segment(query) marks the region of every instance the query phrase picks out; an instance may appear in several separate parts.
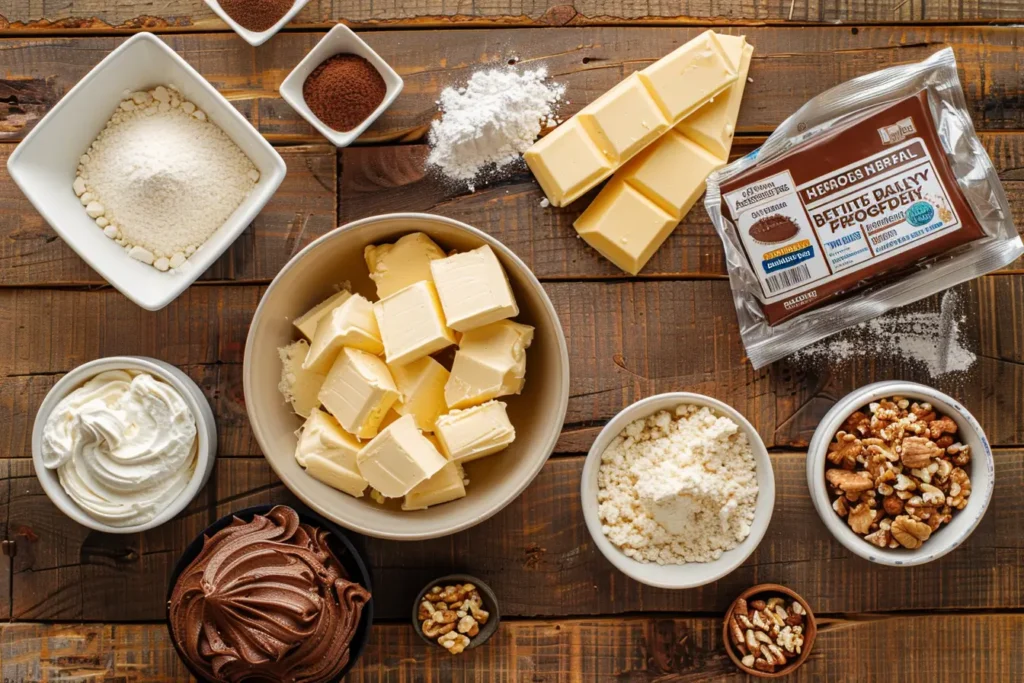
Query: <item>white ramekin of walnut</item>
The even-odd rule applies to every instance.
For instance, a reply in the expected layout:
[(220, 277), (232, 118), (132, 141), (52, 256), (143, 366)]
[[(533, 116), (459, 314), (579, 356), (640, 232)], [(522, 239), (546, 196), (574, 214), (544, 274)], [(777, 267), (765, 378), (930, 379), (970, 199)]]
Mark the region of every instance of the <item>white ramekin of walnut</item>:
[(808, 485), (816, 509), (831, 533), (849, 550), (873, 562), (901, 567), (922, 564), (943, 556), (965, 541), (983, 517), (991, 498), (994, 473), (992, 450), (978, 421), (953, 398), (928, 386), (904, 382), (881, 382), (861, 388), (839, 401), (818, 425), (810, 444), (807, 462)]
[(747, 589), (732, 604), (725, 614), (723, 625), (723, 642), (730, 657), (740, 669), (755, 677), (774, 678), (790, 674), (809, 657), (816, 635), (816, 620), (806, 601), (789, 588), (776, 584), (760, 584)]
[(453, 655), (459, 654), (483, 644), (496, 632), (500, 618), (496, 597), (490, 587), (470, 575), (455, 574), (442, 577), (430, 583), (419, 593), (413, 608), (412, 624), (417, 632), (426, 642), (443, 648)]

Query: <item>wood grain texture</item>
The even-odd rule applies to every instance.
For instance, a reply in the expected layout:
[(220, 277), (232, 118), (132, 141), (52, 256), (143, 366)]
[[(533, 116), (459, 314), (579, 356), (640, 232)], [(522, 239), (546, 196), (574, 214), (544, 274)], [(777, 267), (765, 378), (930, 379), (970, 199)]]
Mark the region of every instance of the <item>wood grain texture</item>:
[[(336, 165), (334, 148), (321, 145), (280, 148), (288, 168), (285, 180), (272, 199), (255, 220), (220, 258), (200, 278), (205, 281), (249, 282), (271, 280), (292, 256), (315, 239), (337, 226)], [(0, 264), (0, 286), (77, 285), (101, 285), (105, 281), (62, 241), (24, 196), (7, 173), (6, 162), (15, 145), (0, 143)]]
[[(777, 491), (775, 511), (766, 536), (749, 560), (727, 577), (708, 586), (686, 591), (657, 590), (626, 578), (602, 557), (585, 528), (579, 494), (583, 456), (551, 458), (533, 484), (501, 513), (470, 530), (432, 541), (404, 542), (355, 538), (379, 587), (374, 607), (380, 619), (403, 620), (420, 587), (437, 577), (457, 570), (481, 577), (500, 595), (502, 614), (514, 617), (669, 612), (715, 613), (724, 611), (735, 596), (753, 583), (774, 582), (790, 586), (802, 594), (818, 612), (832, 613), (1024, 608), (1024, 514), (1017, 503), (1024, 480), (1024, 450), (997, 451), (995, 493), (987, 516), (961, 548), (934, 563), (914, 568), (883, 567), (857, 558), (836, 542), (819, 519), (807, 493), (804, 453), (781, 453), (772, 455)], [(113, 535), (91, 532), (68, 519), (45, 496), (26, 459), (9, 461), (17, 486), (12, 488), (11, 531), (18, 548), (13, 563), (13, 617), (18, 620), (134, 621), (163, 619), (165, 591), (179, 556), (189, 542), (219, 517), (252, 505), (296, 502), (263, 458), (221, 458), (210, 483), (183, 514), (159, 528), (142, 534)]]
[[(811, 97), (849, 78), (896, 64), (920, 60), (947, 45), (955, 48), (971, 114), (978, 130), (1024, 129), (1024, 97), (1020, 75), (1019, 29), (995, 27), (822, 28), (730, 28), (722, 31), (745, 34), (756, 50), (737, 130), (748, 133), (769, 132)], [(523, 67), (546, 65), (553, 76), (568, 86), (563, 114), (570, 115), (624, 78), (698, 34), (699, 28), (590, 27), (586, 28), (367, 32), (364, 37), (405, 79), (405, 89), (396, 102), (362, 137), (362, 142), (411, 141), (423, 138), (435, 113), (438, 94), (446, 86), (463, 82), (471, 72), (483, 66), (503, 65), (514, 56)], [(323, 34), (287, 32), (256, 50), (231, 33), (164, 35), (164, 40), (220, 90), (267, 137), (275, 141), (319, 141), (312, 128), (278, 97), (277, 86)], [(13, 38), (4, 41), (4, 71), (0, 77), (0, 140), (17, 141), (94, 65), (125, 39), (121, 37), (81, 37)]]
[[(438, 0), (355, 0), (313, 0), (288, 27), (321, 27), (339, 21), (356, 26), (430, 27), (492, 25), (549, 26), (620, 23), (774, 23), (791, 22), (856, 23), (879, 22), (1009, 22), (1024, 19), (1024, 10), (1009, 0), (980, 0), (927, 2), (918, 0), (895, 4), (882, 0), (864, 0), (842, 3), (819, 0), (757, 2), (753, 0), (653, 0), (643, 3), (618, 0), (479, 0), (470, 6)], [(144, 0), (122, 0), (113, 4), (102, 0), (11, 0), (0, 15), (0, 30), (16, 31), (127, 30), (223, 30), (228, 28), (205, 4), (184, 0), (167, 0), (156, 5)]]
[[(1024, 445), (1024, 396), (1016, 388), (1024, 386), (1024, 340), (1015, 327), (1004, 322), (1024, 305), (1024, 275), (997, 275), (959, 286), (964, 303), (963, 343), (979, 357), (967, 373), (930, 378), (926, 367), (908, 358), (861, 355), (842, 362), (787, 360), (756, 372), (745, 361), (727, 281), (550, 282), (544, 285), (558, 312), (567, 338), (571, 365), (571, 394), (560, 451), (585, 452), (598, 428), (626, 405), (657, 392), (685, 390), (716, 396), (746, 414), (769, 446), (805, 446), (822, 416), (840, 397), (870, 381), (899, 378), (931, 384), (958, 398), (976, 414), (994, 445)], [(218, 421), (220, 456), (260, 455), (245, 413), (241, 368), (246, 333), (263, 287), (214, 285), (191, 288), (161, 312), (145, 312), (114, 291), (0, 289), (0, 457), (29, 457), (32, 422), (43, 397), (61, 375), (88, 360), (111, 355), (143, 355), (161, 358), (187, 371), (208, 396)], [(933, 296), (908, 310), (938, 311), (940, 298)]]
[[(616, 680), (637, 683), (704, 681), (723, 683), (753, 680), (738, 671), (722, 649), (720, 621), (713, 617), (682, 618), (634, 617), (626, 619), (584, 619), (504, 622), (488, 645), (455, 657), (419, 639), (408, 624), (375, 624), (367, 649), (345, 680), (349, 683), (409, 683), (486, 681), (496, 683), (567, 683)], [(1024, 615), (975, 614), (886, 617), (871, 615), (820, 619), (818, 636), (808, 662), (784, 680), (797, 682), (891, 680), (903, 683), (950, 683), (968, 680), (1011, 681), (1024, 677), (1024, 665), (1018, 655)], [(160, 683), (187, 680), (187, 672), (178, 660), (164, 624), (106, 625), (9, 624), (0, 627), (0, 676), (11, 681), (52, 681), (93, 680)], [(895, 648), (904, 653), (919, 652), (928, 656), (882, 656)]]

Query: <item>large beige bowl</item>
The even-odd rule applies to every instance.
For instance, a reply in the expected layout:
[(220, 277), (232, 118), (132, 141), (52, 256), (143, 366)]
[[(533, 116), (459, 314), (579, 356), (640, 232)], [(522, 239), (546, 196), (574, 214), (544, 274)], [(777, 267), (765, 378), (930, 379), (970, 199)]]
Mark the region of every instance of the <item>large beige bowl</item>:
[[(430, 539), (466, 529), (490, 517), (516, 498), (538, 473), (553, 450), (563, 424), (569, 393), (569, 364), (566, 344), (557, 314), (538, 280), (515, 254), (491, 236), (462, 223), (433, 215), (409, 213), (377, 216), (343, 226), (312, 243), (289, 262), (271, 284), (258, 307), (249, 332), (244, 359), (244, 391), (249, 418), (258, 441), (271, 466), (292, 492), (317, 512), (347, 528), (376, 537), (404, 540)], [(278, 390), (281, 370), (278, 348), (298, 338), (292, 320), (334, 292), (339, 283), (349, 282), (352, 290), (374, 300), (377, 296), (362, 255), (365, 245), (388, 242), (416, 230), (426, 233), (444, 249), (464, 251), (489, 243), (506, 270), (521, 311), (516, 320), (536, 327), (535, 338), (528, 352), (526, 383), (522, 395), (503, 397), (518, 437), (506, 451), (467, 464), (466, 469), (471, 482), (465, 498), (421, 511), (402, 511), (397, 500), (380, 506), (367, 496), (357, 499), (325, 485), (305, 473), (295, 460), (296, 433), (303, 421), (290, 410)]]

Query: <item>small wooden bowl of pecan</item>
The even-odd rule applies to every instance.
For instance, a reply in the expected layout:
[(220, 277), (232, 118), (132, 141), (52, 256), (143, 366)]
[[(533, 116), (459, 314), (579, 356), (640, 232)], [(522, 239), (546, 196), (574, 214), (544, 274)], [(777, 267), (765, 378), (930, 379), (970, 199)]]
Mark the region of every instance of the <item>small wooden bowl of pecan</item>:
[(726, 612), (723, 624), (723, 640), (729, 656), (742, 671), (756, 677), (777, 678), (790, 674), (805, 662), (811, 651), (816, 635), (816, 622), (812, 611), (804, 599), (790, 589), (778, 584), (758, 584), (744, 591), (732, 604)]
[(453, 655), (478, 647), (487, 641), (497, 630), (500, 618), (496, 596), (489, 586), (473, 576), (462, 574), (453, 574), (436, 579), (423, 588), (418, 595), (412, 609), (412, 624), (418, 635), (427, 643), (445, 649)]

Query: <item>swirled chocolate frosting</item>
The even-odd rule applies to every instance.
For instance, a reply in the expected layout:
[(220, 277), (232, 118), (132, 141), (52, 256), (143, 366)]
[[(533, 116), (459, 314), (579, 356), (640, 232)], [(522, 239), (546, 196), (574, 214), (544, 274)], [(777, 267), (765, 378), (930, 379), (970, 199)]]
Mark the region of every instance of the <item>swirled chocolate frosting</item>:
[(179, 577), (169, 603), (169, 621), (178, 648), (195, 671), (216, 682), (269, 681), (321, 682), (336, 678), (349, 659), (349, 646), (370, 593), (361, 586), (348, 580), (340, 563), (327, 544), (328, 532), (301, 522), (294, 509), (277, 505), (266, 516), (256, 515), (250, 523), (235, 518), (229, 526), (206, 538), (201, 552)]

